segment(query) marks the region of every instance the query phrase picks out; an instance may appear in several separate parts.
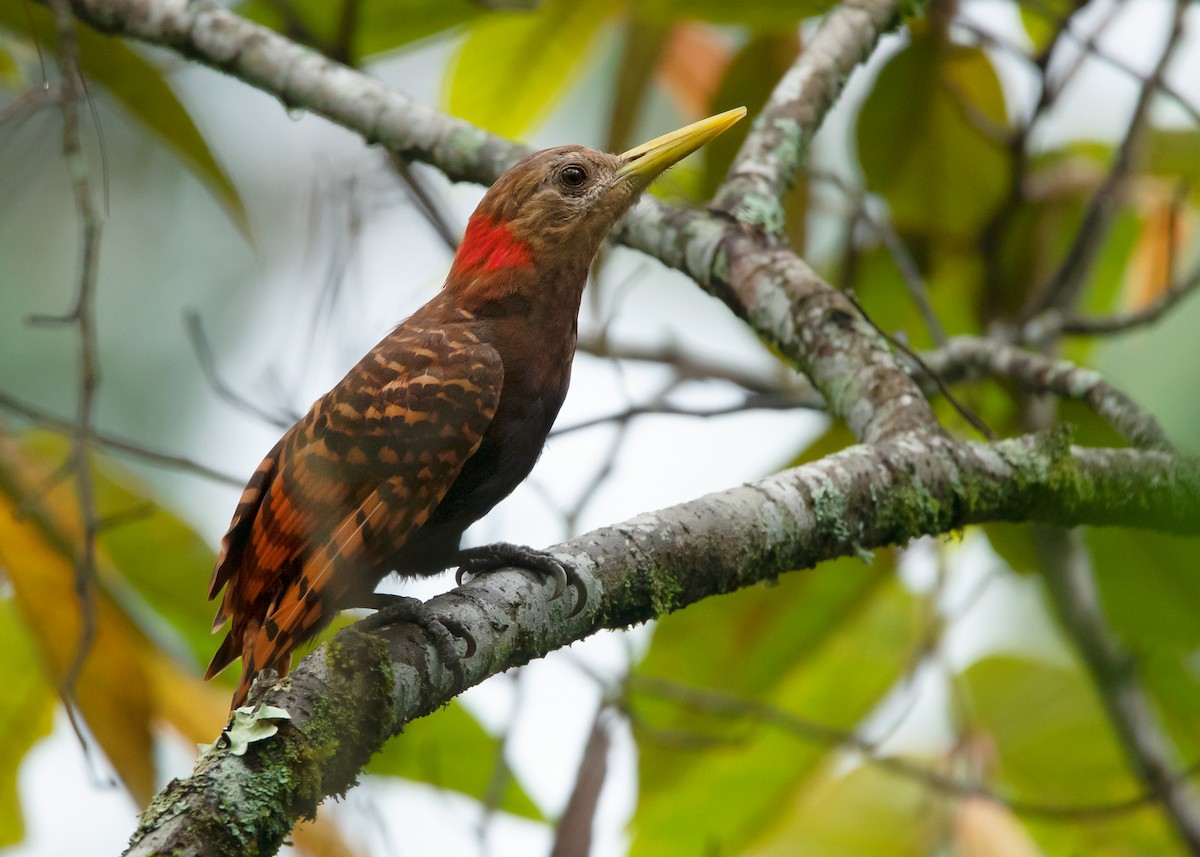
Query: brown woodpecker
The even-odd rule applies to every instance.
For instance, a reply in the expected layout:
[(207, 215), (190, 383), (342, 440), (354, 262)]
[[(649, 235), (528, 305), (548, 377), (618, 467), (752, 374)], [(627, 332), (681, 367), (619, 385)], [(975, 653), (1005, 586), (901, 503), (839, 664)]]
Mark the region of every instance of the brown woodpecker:
[(225, 588), (213, 629), (232, 624), (206, 672), (209, 679), (241, 656), (242, 670), (232, 706), (243, 705), (255, 675), (266, 667), (286, 675), (294, 648), (324, 628), (342, 608), (385, 605), (373, 590), (390, 571), (403, 576), (431, 575), (457, 564), (471, 574), (516, 564), (554, 576), (560, 593), (566, 581), (562, 567), (548, 554), (504, 544), (461, 551), (461, 534), (523, 481), (538, 458), (568, 389), (581, 296), (592, 260), (611, 228), (658, 174), (738, 121), (746, 112), (742, 107), (698, 122), (615, 156), (575, 145), (548, 149), (527, 156), (496, 180), (471, 217), (442, 291), (384, 338), (277, 443), (252, 476), (237, 507), (210, 582), (209, 599)]

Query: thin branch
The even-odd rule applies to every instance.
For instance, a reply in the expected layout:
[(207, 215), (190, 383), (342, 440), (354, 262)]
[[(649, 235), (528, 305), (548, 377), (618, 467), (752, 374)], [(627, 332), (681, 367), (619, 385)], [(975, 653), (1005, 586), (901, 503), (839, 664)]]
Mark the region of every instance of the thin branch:
[(63, 95), (63, 85), (60, 80), (49, 81), (43, 86), (29, 88), (21, 92), (7, 104), (0, 108), (0, 127), (10, 124), (20, 125), (41, 109), (58, 105)]
[[(1026, 817), (1063, 821), (1090, 820), (1122, 815), (1142, 809), (1162, 798), (1161, 792), (1151, 789), (1125, 799), (1102, 803), (1064, 805), (1004, 796), (979, 783), (950, 776), (934, 768), (906, 757), (880, 755), (878, 741), (865, 739), (857, 733), (839, 729), (797, 716), (768, 703), (741, 699), (712, 690), (689, 687), (670, 681), (635, 675), (629, 679), (630, 688), (702, 712), (728, 718), (749, 720), (774, 728), (805, 741), (856, 752), (866, 764), (919, 783), (938, 794), (955, 799), (982, 798)], [(696, 748), (719, 746), (724, 742), (720, 737), (692, 732)], [(1171, 775), (1171, 784), (1180, 784), (1196, 772), (1195, 766)], [(643, 723), (638, 728), (655, 728)]]
[[(92, 428), (89, 435), (90, 442), (97, 446), (119, 452), (150, 464), (189, 472), (207, 479), (239, 488), (244, 487), (245, 479), (222, 472), (184, 456), (161, 452), (129, 439), (97, 430)], [(0, 390), (0, 407), (20, 415), (36, 424), (62, 434), (74, 435), (77, 427), (74, 422), (64, 419)]]
[(763, 395), (794, 393), (799, 400), (816, 409), (821, 407), (822, 399), (803, 378), (784, 370), (791, 377), (788, 381), (766, 377), (767, 373), (739, 370), (724, 361), (709, 360), (689, 352), (672, 343), (650, 346), (616, 343), (607, 337), (582, 335), (578, 341), (576, 351), (594, 356), (616, 360), (626, 360), (661, 364), (672, 369), (679, 380), (724, 381), (735, 385), (748, 392)]
[(980, 233), (978, 244), (983, 261), (984, 283), (984, 316), (990, 318), (1001, 305), (1005, 288), (1003, 273), (1006, 268), (1002, 261), (1003, 242), (1012, 223), (1024, 206), (1026, 193), (1025, 185), (1030, 165), (1029, 139), (1035, 126), (1052, 107), (1060, 94), (1066, 78), (1058, 85), (1051, 85), (1048, 70), (1069, 20), (1069, 15), (1053, 21), (1053, 29), (1042, 49), (1028, 60), (1033, 64), (1039, 89), (1037, 99), (1029, 117), (1009, 136), (1008, 149), (1011, 172), (1007, 191), (1003, 200)]
[(1051, 308), (1072, 313), (1087, 280), (1092, 264), (1118, 208), (1118, 198), (1132, 167), (1136, 152), (1141, 143), (1147, 125), (1150, 107), (1169, 64), (1182, 37), (1189, 0), (1176, 0), (1167, 42), (1150, 75), (1143, 83), (1128, 126), (1106, 178), (1089, 202), (1079, 228), (1062, 264), (1049, 280), (1035, 291), (1024, 316), (1027, 320)]
[(278, 414), (263, 407), (256, 402), (233, 389), (222, 379), (216, 367), (216, 361), (197, 312), (188, 309), (184, 315), (185, 326), (194, 348), (201, 370), (209, 384), (217, 395), (236, 408), (252, 415), (268, 424), (284, 430), (289, 429), (300, 415)]
[(1176, 281), (1153, 300), (1139, 310), (1102, 317), (1077, 316), (1065, 320), (1057, 310), (1050, 310), (1029, 322), (1021, 332), (1021, 340), (1032, 343), (1040, 343), (1059, 334), (1095, 336), (1108, 335), (1126, 332), (1154, 324), (1179, 303), (1200, 288), (1200, 265), (1191, 274)]
[(79, 377), (77, 383), (75, 427), (72, 436), (71, 467), (74, 472), (83, 531), (83, 541), (75, 572), (75, 587), (80, 606), (81, 629), (72, 660), (62, 678), (61, 693), (70, 701), (95, 636), (95, 547), (98, 525), (92, 482), (89, 450), (95, 390), (99, 382), (99, 372), (94, 307), (102, 219), (93, 205), (89, 165), (82, 149), (79, 115), (79, 104), (85, 95), (75, 30), (76, 25), (68, 0), (51, 0), (50, 4), (56, 28), (61, 74), (62, 96), (59, 100), (63, 120), (62, 149), (73, 191), (81, 235), (80, 265), (73, 308), (56, 322), (75, 325), (79, 339)]
[(1057, 360), (991, 338), (973, 337), (954, 337), (942, 348), (925, 354), (925, 362), (949, 383), (990, 375), (1006, 378), (1027, 392), (1035, 394), (1051, 394), (1060, 398), (1084, 402), (1131, 444), (1143, 448), (1170, 451), (1172, 446), (1154, 417), (1142, 409), (1126, 394), (1108, 382), (1096, 371), (1080, 367), (1066, 360)]
[(746, 224), (762, 229), (772, 241), (782, 243), (785, 218), (782, 199), (794, 182), (807, 157), (808, 146), (851, 73), (872, 52), (887, 26), (897, 18), (902, 4), (894, 0), (846, 0), (833, 9), (787, 73), (779, 80), (762, 112), (756, 118), (712, 206)]
[(639, 405), (632, 405), (621, 411), (585, 420), (553, 430), (550, 437), (558, 437), (603, 425), (613, 424), (624, 425), (644, 416), (676, 416), (706, 419), (743, 413), (758, 410), (782, 411), (800, 409), (811, 409), (823, 411), (823, 406), (798, 398), (795, 393), (784, 392), (769, 394), (747, 394), (738, 402), (727, 405), (704, 408), (694, 408), (674, 405), (658, 400)]
[(550, 857), (583, 857), (591, 853), (594, 820), (601, 792), (607, 776), (609, 750), (611, 745), (610, 728), (608, 721), (610, 712), (603, 703), (597, 709), (580, 764), (572, 792), (556, 830), (555, 840)]
[[(947, 336), (932, 306), (927, 286), (918, 266), (901, 237), (893, 228), (887, 217), (878, 217), (871, 211), (866, 194), (863, 190), (852, 186), (837, 174), (819, 170), (810, 170), (809, 175), (814, 179), (829, 183), (839, 189), (860, 215), (853, 222), (861, 221), (866, 223), (879, 239), (891, 257), (934, 344), (939, 346), (945, 343)], [(853, 229), (849, 238), (853, 241)]]
[(898, 338), (880, 328), (853, 295), (847, 293), (846, 298), (851, 302), (865, 322), (898, 351), (905, 355), (933, 384), (936, 389), (950, 404), (959, 415), (986, 439), (994, 441), (995, 435), (984, 421), (963, 405), (951, 392), (948, 385), (937, 371), (931, 368), (919, 354)]
[[(1076, 67), (1090, 57), (1098, 60), (1142, 84), (1146, 79), (1141, 71), (1120, 57), (1105, 50), (1098, 44), (1100, 35), (1125, 7), (1123, 0), (1112, 5), (1099, 24), (1088, 35), (1082, 35), (1075, 30), (1069, 18), (1054, 13), (1043, 4), (1027, 4), (1055, 26), (1062, 37), (1072, 39), (1081, 49), (1079, 57), (1073, 65), (1055, 81), (1055, 89), (1061, 93), (1063, 85), (1072, 78)], [(983, 42), (999, 49), (1010, 55), (1037, 66), (1038, 57), (1029, 55), (1019, 43), (987, 29), (978, 23), (960, 17), (955, 19), (954, 25), (972, 34)], [(1161, 81), (1158, 90), (1178, 105), (1195, 125), (1200, 125), (1200, 108), (1185, 95), (1165, 81)], [(1044, 68), (1038, 68), (1039, 73), (1044, 73)]]
[(1117, 735), (1129, 759), (1151, 793), (1158, 795), (1168, 819), (1191, 853), (1200, 855), (1200, 793), (1189, 779), (1177, 776), (1174, 769), (1178, 753), (1138, 678), (1132, 654), (1125, 650), (1106, 620), (1081, 533), (1041, 526), (1035, 528), (1035, 538), (1045, 581), (1062, 624), (1075, 643), (1092, 674)]
[(421, 177), (414, 169), (412, 164), (398, 156), (392, 156), (391, 161), (396, 173), (412, 203), (425, 219), (446, 248), (452, 254), (456, 253), (459, 242), (459, 231), (452, 227), (439, 202), (425, 185)]
[(820, 392), (831, 415), (845, 421), (856, 438), (869, 444), (908, 433), (937, 433), (942, 431), (928, 402), (889, 348), (886, 339), (845, 294), (836, 291), (794, 253), (783, 249), (767, 250), (751, 235), (735, 233), (720, 245), (729, 264), (729, 288), (734, 295), (726, 300), (763, 337), (793, 359)]

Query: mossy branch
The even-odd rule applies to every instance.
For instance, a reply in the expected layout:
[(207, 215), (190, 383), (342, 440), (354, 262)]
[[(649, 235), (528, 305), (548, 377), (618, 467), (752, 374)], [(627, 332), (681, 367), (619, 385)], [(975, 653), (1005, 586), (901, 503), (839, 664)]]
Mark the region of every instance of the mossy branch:
[[(477, 652), (462, 661), (467, 686), (587, 637), (603, 628), (622, 628), (652, 619), (707, 597), (749, 586), (820, 562), (986, 521), (1039, 521), (1061, 525), (1131, 525), (1178, 533), (1200, 533), (1200, 461), (1150, 450), (1076, 448), (1061, 431), (989, 444), (964, 444), (915, 432), (875, 446), (856, 446), (808, 465), (588, 533), (550, 549), (574, 565), (589, 591), (586, 606), (575, 616), (573, 590), (551, 602), (549, 584), (526, 572), (502, 572), (473, 581), (429, 602), (430, 608), (463, 624), (477, 640)], [(370, 636), (349, 629), (304, 659), (291, 676), (271, 688), (256, 687), (255, 698), (292, 714), (275, 736), (251, 745), (244, 757), (219, 748), (203, 756), (190, 777), (172, 782), (144, 813), (127, 855), (274, 853), (295, 822), (311, 816), (322, 799), (349, 790), (368, 758), (408, 722), (438, 709), (463, 689), (418, 628), (402, 624)]]

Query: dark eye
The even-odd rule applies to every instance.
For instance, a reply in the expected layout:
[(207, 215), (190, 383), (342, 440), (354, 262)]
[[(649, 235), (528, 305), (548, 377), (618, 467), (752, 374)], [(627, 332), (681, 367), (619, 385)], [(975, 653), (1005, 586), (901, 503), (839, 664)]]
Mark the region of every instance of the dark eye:
[(583, 186), (588, 178), (586, 170), (582, 167), (578, 165), (568, 165), (561, 170), (560, 177), (562, 181), (567, 187), (577, 189)]

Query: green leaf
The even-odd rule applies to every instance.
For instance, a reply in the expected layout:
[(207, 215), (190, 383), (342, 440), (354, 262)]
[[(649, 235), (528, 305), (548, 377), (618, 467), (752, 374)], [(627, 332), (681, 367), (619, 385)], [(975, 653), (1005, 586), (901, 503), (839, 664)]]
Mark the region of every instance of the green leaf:
[(501, 136), (517, 138), (543, 118), (578, 76), (590, 54), (590, 50), (611, 12), (610, 0), (546, 0), (536, 11), (496, 13), (477, 20), (455, 56), (448, 80), (445, 101), (451, 113)]
[[(370, 774), (398, 777), (464, 793), (485, 802), (496, 792), (497, 765), (501, 764), (501, 743), (488, 734), (474, 718), (457, 701), (453, 702), (435, 714), (410, 723), (400, 738), (390, 741), (370, 762), (366, 770)], [(500, 809), (519, 816), (541, 821), (544, 817), (513, 775), (505, 769), (495, 805)]]
[(401, 47), (474, 20), (487, 13), (487, 5), (476, 0), (377, 0), (364, 0), (361, 11), (358, 41), (360, 55), (369, 56)]
[(41, 672), (38, 653), (20, 619), (15, 605), (11, 599), (0, 600), (0, 662), (4, 663), (4, 691), (0, 696), (0, 847), (16, 844), (24, 838), (24, 824), (18, 787), (18, 773), (20, 765), (26, 754), (37, 741), (51, 732), (56, 697)]
[[(986, 783), (1008, 797), (1047, 806), (1074, 806), (1103, 805), (1123, 801), (1142, 793), (1145, 787), (1131, 772), (1089, 679), (1074, 665), (1064, 666), (1011, 656), (992, 656), (977, 662), (962, 673), (959, 686), (970, 718), (968, 728), (986, 735), (995, 751), (995, 773)], [(1145, 854), (1168, 855), (1181, 853), (1161, 814), (1151, 804), (1138, 810), (1115, 814), (1095, 814), (1080, 825), (1029, 818), (1028, 827), (1046, 853), (1066, 854), (1111, 855)]]
[(896, 229), (937, 239), (971, 243), (1006, 195), (1011, 167), (1004, 144), (988, 132), (1006, 129), (1007, 117), (1004, 98), (995, 69), (983, 50), (951, 45), (938, 36), (914, 32), (912, 43), (890, 59), (880, 73), (858, 116), (856, 135), (858, 153), (868, 189), (882, 195), (889, 204)]
[(6, 44), (2, 33), (0, 33), (0, 86), (16, 88), (25, 84), (20, 66)]
[(1182, 755), (1189, 759), (1200, 752), (1200, 539), (1179, 538), (1145, 531), (1117, 528), (1088, 528), (1086, 537), (1105, 615), (1127, 649), (1134, 655), (1137, 675), (1156, 698)]
[[(1090, 143), (1075, 143), (1034, 157), (1026, 185), (1037, 189), (1015, 212), (1000, 240), (999, 311), (1014, 319), (1026, 305), (1033, 291), (1048, 282), (1065, 260), (1076, 237), (1088, 205), (1112, 156), (1111, 146)], [(1142, 222), (1130, 206), (1118, 212), (1091, 268), (1082, 307), (1089, 314), (1107, 314), (1115, 310), (1138, 238)], [(1070, 342), (1064, 356), (1080, 362), (1089, 354), (1093, 344), (1087, 337)]]
[(826, 12), (836, 4), (834, 0), (798, 0), (794, 2), (780, 2), (776, 0), (741, 0), (737, 3), (726, 0), (635, 0), (638, 15), (648, 20), (672, 22), (693, 20), (717, 24), (743, 25), (757, 31), (782, 30), (794, 31), (798, 23), (806, 18)]
[(1047, 47), (1053, 35), (1058, 29), (1057, 22), (1070, 16), (1078, 6), (1073, 0), (1044, 0), (1036, 4), (1019, 4), (1019, 13), (1023, 25), (1037, 53)]
[(779, 808), (778, 816), (744, 853), (748, 857), (793, 857), (797, 855), (835, 855), (839, 857), (879, 857), (883, 855), (932, 855), (943, 836), (941, 819), (946, 811), (946, 802), (935, 797), (916, 780), (895, 775), (869, 765), (860, 765), (846, 772), (841, 760), (829, 760), (795, 795)]
[[(85, 76), (104, 88), (145, 128), (178, 156), (183, 164), (214, 194), (244, 236), (249, 237), (249, 224), (243, 204), (233, 182), (216, 160), (198, 129), (165, 80), (162, 72), (117, 39), (105, 36), (81, 24), (77, 29), (80, 63)], [(53, 51), (57, 45), (56, 31), (49, 11), (33, 2), (0, 3), (0, 27), (45, 44)]]
[(1150, 128), (1146, 130), (1141, 157), (1141, 166), (1148, 174), (1168, 180), (1175, 186), (1186, 182), (1186, 191), (1193, 204), (1200, 204), (1200, 131), (1189, 128)]
[[(855, 560), (834, 561), (809, 572), (785, 575), (777, 588), (746, 590), (696, 604), (661, 621), (646, 660), (636, 673), (688, 688), (713, 688), (722, 696), (761, 702), (795, 717), (834, 728), (851, 729), (876, 706), (908, 664), (917, 636), (915, 598), (890, 575), (890, 554), (880, 554), (870, 568)], [(629, 703), (639, 747), (639, 802), (634, 819), (633, 855), (735, 853), (754, 838), (829, 754), (826, 744), (806, 742), (781, 729), (677, 701), (649, 680), (633, 681)]]
[[(858, 300), (881, 329), (893, 332), (902, 332), (911, 347), (921, 349), (933, 346), (932, 338), (912, 298), (894, 257), (881, 243), (860, 252), (850, 284)], [(931, 305), (944, 330), (950, 335), (981, 333), (975, 313), (981, 279), (977, 252), (964, 252), (960, 247), (942, 246), (928, 261), (923, 276)]]
[[(338, 3), (327, 0), (293, 0), (285, 5), (269, 0), (251, 0), (238, 5), (239, 14), (329, 55), (333, 54), (353, 67), (359, 65), (362, 58), (398, 49), (467, 22), (486, 13), (486, 5), (470, 0), (342, 0)], [(347, 4), (356, 4), (350, 21), (349, 44), (343, 44), (347, 35), (342, 32), (344, 14)]]

